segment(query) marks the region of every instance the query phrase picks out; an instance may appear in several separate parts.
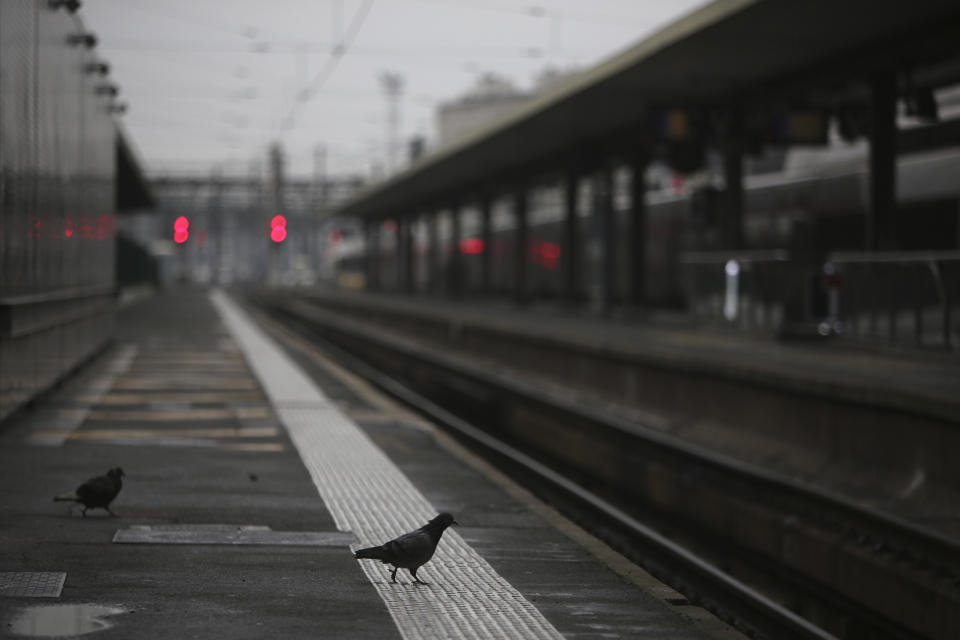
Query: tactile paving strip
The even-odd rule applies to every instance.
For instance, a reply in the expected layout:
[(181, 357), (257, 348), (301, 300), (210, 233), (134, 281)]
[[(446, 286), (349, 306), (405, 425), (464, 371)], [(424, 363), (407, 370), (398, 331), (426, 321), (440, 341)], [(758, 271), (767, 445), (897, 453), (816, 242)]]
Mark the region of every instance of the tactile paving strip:
[[(360, 542), (353, 549), (380, 543), (420, 526), (436, 514), (432, 506), (382, 451), (351, 421), (338, 411), (310, 379), (247, 318), (226, 295), (218, 291), (211, 297), (275, 407), (340, 530), (353, 532)], [(388, 570), (378, 562), (361, 562), (361, 566), (387, 606), (402, 636), (410, 640), (424, 638), (563, 638), (541, 613), (502, 577), (451, 528), (444, 535), (433, 559), (419, 573), (429, 586), (412, 585), (406, 571), (398, 572), (398, 584), (390, 583)]]
[(0, 596), (17, 597), (60, 597), (66, 576), (65, 572), (0, 572)]

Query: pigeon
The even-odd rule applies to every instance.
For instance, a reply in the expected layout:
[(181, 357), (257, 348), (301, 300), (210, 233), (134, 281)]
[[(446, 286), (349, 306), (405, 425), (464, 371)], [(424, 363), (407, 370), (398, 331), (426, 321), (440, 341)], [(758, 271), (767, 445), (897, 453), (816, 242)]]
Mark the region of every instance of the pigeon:
[(354, 554), (356, 559), (374, 559), (379, 560), (384, 564), (390, 564), (394, 566), (391, 576), (392, 582), (396, 582), (396, 574), (399, 567), (408, 569), (415, 582), (421, 584), (428, 584), (417, 578), (417, 569), (432, 558), (438, 543), (445, 529), (453, 524), (458, 524), (450, 513), (440, 513), (421, 528), (398, 537), (380, 546), (372, 547), (359, 550)]
[(82, 484), (72, 493), (63, 494), (55, 496), (53, 501), (71, 501), (84, 505), (82, 514), (85, 518), (87, 509), (104, 508), (112, 517), (117, 515), (108, 507), (122, 489), (122, 478), (126, 475), (120, 467), (109, 469), (106, 475), (91, 478)]

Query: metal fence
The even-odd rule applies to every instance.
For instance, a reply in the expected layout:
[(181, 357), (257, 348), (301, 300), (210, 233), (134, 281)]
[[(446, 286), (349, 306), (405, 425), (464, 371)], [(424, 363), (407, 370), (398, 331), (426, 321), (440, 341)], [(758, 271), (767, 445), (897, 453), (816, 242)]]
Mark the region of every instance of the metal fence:
[(680, 255), (681, 281), (690, 311), (698, 318), (753, 330), (775, 330), (782, 326), (794, 301), (783, 295), (785, 288), (795, 291), (804, 289), (803, 270), (791, 262), (785, 250), (745, 252), (687, 252)]
[(758, 252), (688, 252), (680, 257), (683, 286), (690, 311), (699, 319), (744, 329), (778, 333), (805, 332), (813, 335), (840, 336), (846, 339), (913, 347), (930, 347), (954, 351), (960, 344), (960, 251), (867, 253), (837, 252), (828, 255), (825, 261), (810, 262), (793, 259), (786, 251)]
[(934, 346), (954, 350), (960, 342), (960, 251), (939, 252), (837, 253), (829, 255), (824, 268), (836, 277), (837, 318), (844, 334), (851, 337), (918, 346)]

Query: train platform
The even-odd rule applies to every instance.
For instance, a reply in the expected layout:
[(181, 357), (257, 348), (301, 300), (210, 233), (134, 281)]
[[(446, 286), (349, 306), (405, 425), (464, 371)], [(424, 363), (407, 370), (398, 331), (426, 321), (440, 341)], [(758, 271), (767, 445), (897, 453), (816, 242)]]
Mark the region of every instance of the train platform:
[[(400, 407), (290, 335), (281, 345), (282, 330), (262, 324), (223, 292), (184, 288), (135, 302), (121, 311), (116, 340), (106, 353), (0, 430), (4, 509), (0, 510), (0, 626), (5, 636), (44, 637), (92, 633), (101, 638), (636, 638), (737, 638), (741, 635), (623, 558), (486, 465), (422, 419)], [(414, 584), (403, 570), (392, 583), (388, 567), (354, 559), (351, 550), (380, 543), (419, 526), (440, 511), (452, 512), (459, 523), (444, 534), (436, 555), (417, 575), (428, 584)], [(124, 486), (112, 505), (116, 518), (97, 508), (86, 514), (52, 498), (116, 466), (125, 470)]]
[(767, 335), (700, 324), (681, 314), (628, 311), (612, 317), (580, 308), (545, 304), (523, 308), (509, 302), (462, 299), (453, 300), (325, 289), (312, 289), (298, 294), (312, 297), (331, 309), (350, 310), (392, 319), (404, 317), (427, 322), (442, 322), (453, 333), (480, 329), (568, 350), (572, 347), (601, 355), (633, 360), (657, 367), (778, 387), (789, 391), (817, 395), (956, 421), (960, 420), (960, 358), (955, 354), (939, 351), (874, 346), (824, 339), (779, 340)]

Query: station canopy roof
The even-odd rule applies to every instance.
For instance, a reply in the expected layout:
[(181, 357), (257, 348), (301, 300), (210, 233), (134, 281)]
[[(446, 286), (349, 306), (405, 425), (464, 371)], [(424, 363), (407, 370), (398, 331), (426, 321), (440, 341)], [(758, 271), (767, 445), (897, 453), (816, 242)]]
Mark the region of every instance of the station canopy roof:
[(333, 214), (378, 218), (416, 213), (419, 207), (442, 205), (459, 194), (495, 185), (508, 186), (515, 176), (529, 176), (538, 168), (562, 166), (559, 159), (608, 141), (629, 139), (634, 131), (638, 142), (647, 107), (667, 105), (740, 105), (772, 100), (797, 101), (826, 107), (850, 100), (866, 100), (869, 77), (886, 69), (908, 74), (917, 85), (940, 86), (960, 80), (960, 4), (955, 0), (801, 0), (718, 0), (688, 15), (468, 137), (426, 156), (388, 180), (372, 185), (338, 208)]

